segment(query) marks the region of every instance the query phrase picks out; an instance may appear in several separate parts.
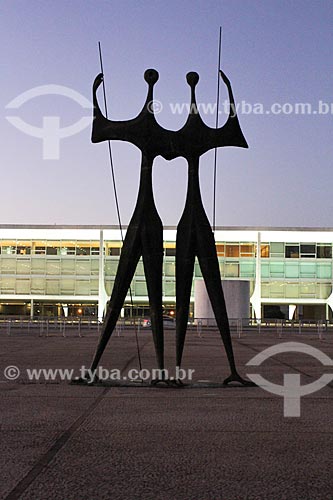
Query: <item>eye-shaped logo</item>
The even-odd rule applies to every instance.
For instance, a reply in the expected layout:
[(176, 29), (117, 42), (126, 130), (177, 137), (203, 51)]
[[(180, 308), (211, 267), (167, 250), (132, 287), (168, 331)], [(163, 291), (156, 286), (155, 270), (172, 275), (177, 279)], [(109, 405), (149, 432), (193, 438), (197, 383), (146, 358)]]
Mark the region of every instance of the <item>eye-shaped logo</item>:
[[(317, 381), (302, 386), (300, 382), (300, 374), (284, 374), (284, 384), (281, 386), (268, 381), (258, 374), (247, 374), (248, 378), (254, 382), (263, 389), (271, 393), (283, 396), (284, 400), (284, 416), (289, 417), (300, 417), (300, 400), (302, 396), (318, 391), (328, 384), (333, 380), (333, 374), (324, 374)], [(262, 362), (274, 355), (282, 353), (297, 352), (307, 354), (317, 359), (325, 366), (333, 366), (333, 360), (320, 350), (303, 343), (293, 342), (286, 342), (268, 348), (255, 356), (247, 363), (247, 366), (260, 366)]]
[[(89, 116), (84, 116), (75, 123), (66, 127), (60, 128), (60, 116), (43, 116), (43, 126), (40, 128), (27, 123), (17, 116), (7, 116), (6, 119), (15, 127), (19, 130), (28, 135), (42, 139), (43, 143), (43, 159), (54, 160), (59, 159), (60, 155), (60, 140), (74, 135), (80, 132), (90, 125), (92, 119), (91, 112)], [(92, 110), (92, 104), (88, 99), (78, 92), (70, 88), (60, 85), (50, 84), (36, 87), (29, 90), (21, 94), (6, 105), (6, 109), (19, 109), (25, 103), (34, 98), (47, 95), (58, 95), (66, 97), (78, 103), (82, 108)]]

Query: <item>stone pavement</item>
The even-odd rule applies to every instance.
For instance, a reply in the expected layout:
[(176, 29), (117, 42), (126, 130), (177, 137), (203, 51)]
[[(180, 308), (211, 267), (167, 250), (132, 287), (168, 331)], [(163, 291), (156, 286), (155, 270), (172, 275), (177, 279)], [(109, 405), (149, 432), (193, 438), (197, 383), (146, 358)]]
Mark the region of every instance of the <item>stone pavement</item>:
[[(218, 333), (188, 334), (185, 348), (183, 368), (195, 369), (194, 384), (183, 389), (159, 387), (135, 387), (85, 386), (73, 385), (66, 381), (28, 380), (27, 368), (74, 368), (76, 376), (82, 364), (88, 367), (98, 338), (93, 334), (82, 337), (41, 337), (23, 333), (0, 336), (1, 445), (0, 464), (0, 498), (10, 500), (21, 498), (25, 500), (53, 499), (60, 500), (138, 499), (189, 500), (333, 500), (332, 452), (333, 448), (332, 425), (333, 421), (332, 384), (301, 398), (301, 417), (283, 417), (283, 399), (260, 388), (217, 387), (209, 382), (221, 382), (229, 373)], [(303, 342), (317, 348), (333, 358), (333, 336), (328, 333), (322, 341), (314, 334), (298, 336), (250, 333), (240, 338), (234, 338), (234, 349), (240, 374), (259, 373), (269, 381), (282, 385), (284, 373), (300, 373), (302, 385), (315, 381), (325, 373), (333, 373), (333, 368), (326, 367), (309, 355), (293, 353), (279, 354), (267, 360), (259, 367), (244, 366), (254, 355), (270, 346), (289, 341)], [(134, 332), (124, 332), (119, 336), (113, 336), (101, 363), (102, 367), (120, 369), (123, 375), (138, 365)], [(155, 367), (153, 346), (150, 331), (141, 331), (139, 336), (143, 368)], [(174, 331), (166, 331), (166, 358), (168, 368), (174, 365)], [(7, 365), (14, 365), (22, 372), (17, 380), (7, 381), (2, 373)]]

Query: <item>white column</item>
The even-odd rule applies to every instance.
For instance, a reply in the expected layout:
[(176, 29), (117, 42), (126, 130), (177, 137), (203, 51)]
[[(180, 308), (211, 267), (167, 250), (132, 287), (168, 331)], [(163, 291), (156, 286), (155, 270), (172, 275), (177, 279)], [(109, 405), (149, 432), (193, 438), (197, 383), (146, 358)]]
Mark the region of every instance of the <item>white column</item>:
[(261, 320), (261, 234), (262, 233), (258, 232), (257, 237), (257, 242), (256, 263), (256, 267), (255, 288), (253, 294), (250, 300), (257, 320), (259, 323)]
[(99, 283), (98, 306), (98, 317), (99, 321), (102, 321), (105, 308), (107, 301), (107, 294), (105, 288), (105, 283), (104, 260), (104, 239), (103, 230), (100, 230), (100, 239), (99, 262)]
[(287, 319), (292, 320), (296, 309), (296, 305), (291, 305), (293, 304), (289, 305), (289, 309), (288, 314), (289, 318)]

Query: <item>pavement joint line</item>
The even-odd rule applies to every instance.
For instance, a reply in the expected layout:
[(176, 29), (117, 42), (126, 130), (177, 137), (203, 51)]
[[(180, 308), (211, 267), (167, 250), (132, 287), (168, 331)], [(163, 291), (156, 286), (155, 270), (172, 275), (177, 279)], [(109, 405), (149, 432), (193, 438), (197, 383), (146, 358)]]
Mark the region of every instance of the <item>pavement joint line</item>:
[[(312, 379), (313, 377), (314, 376), (307, 373), (302, 370), (297, 368), (294, 366), (279, 359), (278, 360), (278, 356), (275, 357), (276, 361), (282, 365), (283, 365), (294, 370), (307, 377)], [(237, 339), (238, 344), (239, 344), (250, 349), (251, 350), (256, 353), (260, 353), (263, 351), (258, 349), (257, 349), (252, 346), (249, 345), (239, 341), (239, 339)]]
[[(19, 500), (23, 494), (66, 444), (73, 435), (90, 415), (95, 408), (99, 405), (106, 395), (113, 387), (105, 387), (101, 394), (94, 399), (94, 400), (70, 426), (66, 431), (64, 431), (61, 435), (42, 456), (35, 464), (7, 495), (3, 500)], [(121, 372), (124, 372), (129, 365), (137, 358), (137, 353), (126, 362), (126, 363)], [(141, 346), (141, 351), (149, 342), (149, 340)]]

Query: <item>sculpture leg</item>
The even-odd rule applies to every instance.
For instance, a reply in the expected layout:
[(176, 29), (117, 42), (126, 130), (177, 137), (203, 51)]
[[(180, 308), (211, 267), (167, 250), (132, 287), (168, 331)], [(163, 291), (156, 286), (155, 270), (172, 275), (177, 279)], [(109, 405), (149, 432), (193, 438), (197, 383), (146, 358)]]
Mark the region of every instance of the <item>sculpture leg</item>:
[(195, 257), (195, 241), (192, 235), (189, 224), (181, 220), (177, 228), (176, 249), (176, 366), (180, 367), (181, 363), (187, 328), (189, 311), (190, 300), (193, 276)]
[(97, 366), (116, 325), (135, 271), (138, 262), (142, 252), (139, 228), (137, 225), (131, 227), (131, 223), (128, 229), (126, 235), (122, 249), (111, 297), (105, 318), (103, 324), (99, 342), (93, 360), (91, 367), (91, 371), (95, 370)]
[(223, 291), (222, 287), (219, 267), (215, 244), (215, 240), (212, 232), (210, 226), (200, 225), (198, 228), (197, 253), (200, 266), (207, 290), (208, 294), (225, 349), (231, 371), (231, 375), (224, 381), (224, 384), (234, 381), (240, 382), (242, 385), (251, 386), (256, 385), (241, 378), (236, 369), (233, 351), (228, 318)]
[(164, 370), (164, 342), (163, 323), (162, 300), (162, 280), (163, 258), (163, 227), (160, 219), (156, 211), (155, 217), (149, 220), (149, 225), (144, 226), (141, 234), (142, 242), (142, 248), (143, 262), (147, 286), (150, 305), (150, 312), (153, 338), (158, 366), (160, 370)]

